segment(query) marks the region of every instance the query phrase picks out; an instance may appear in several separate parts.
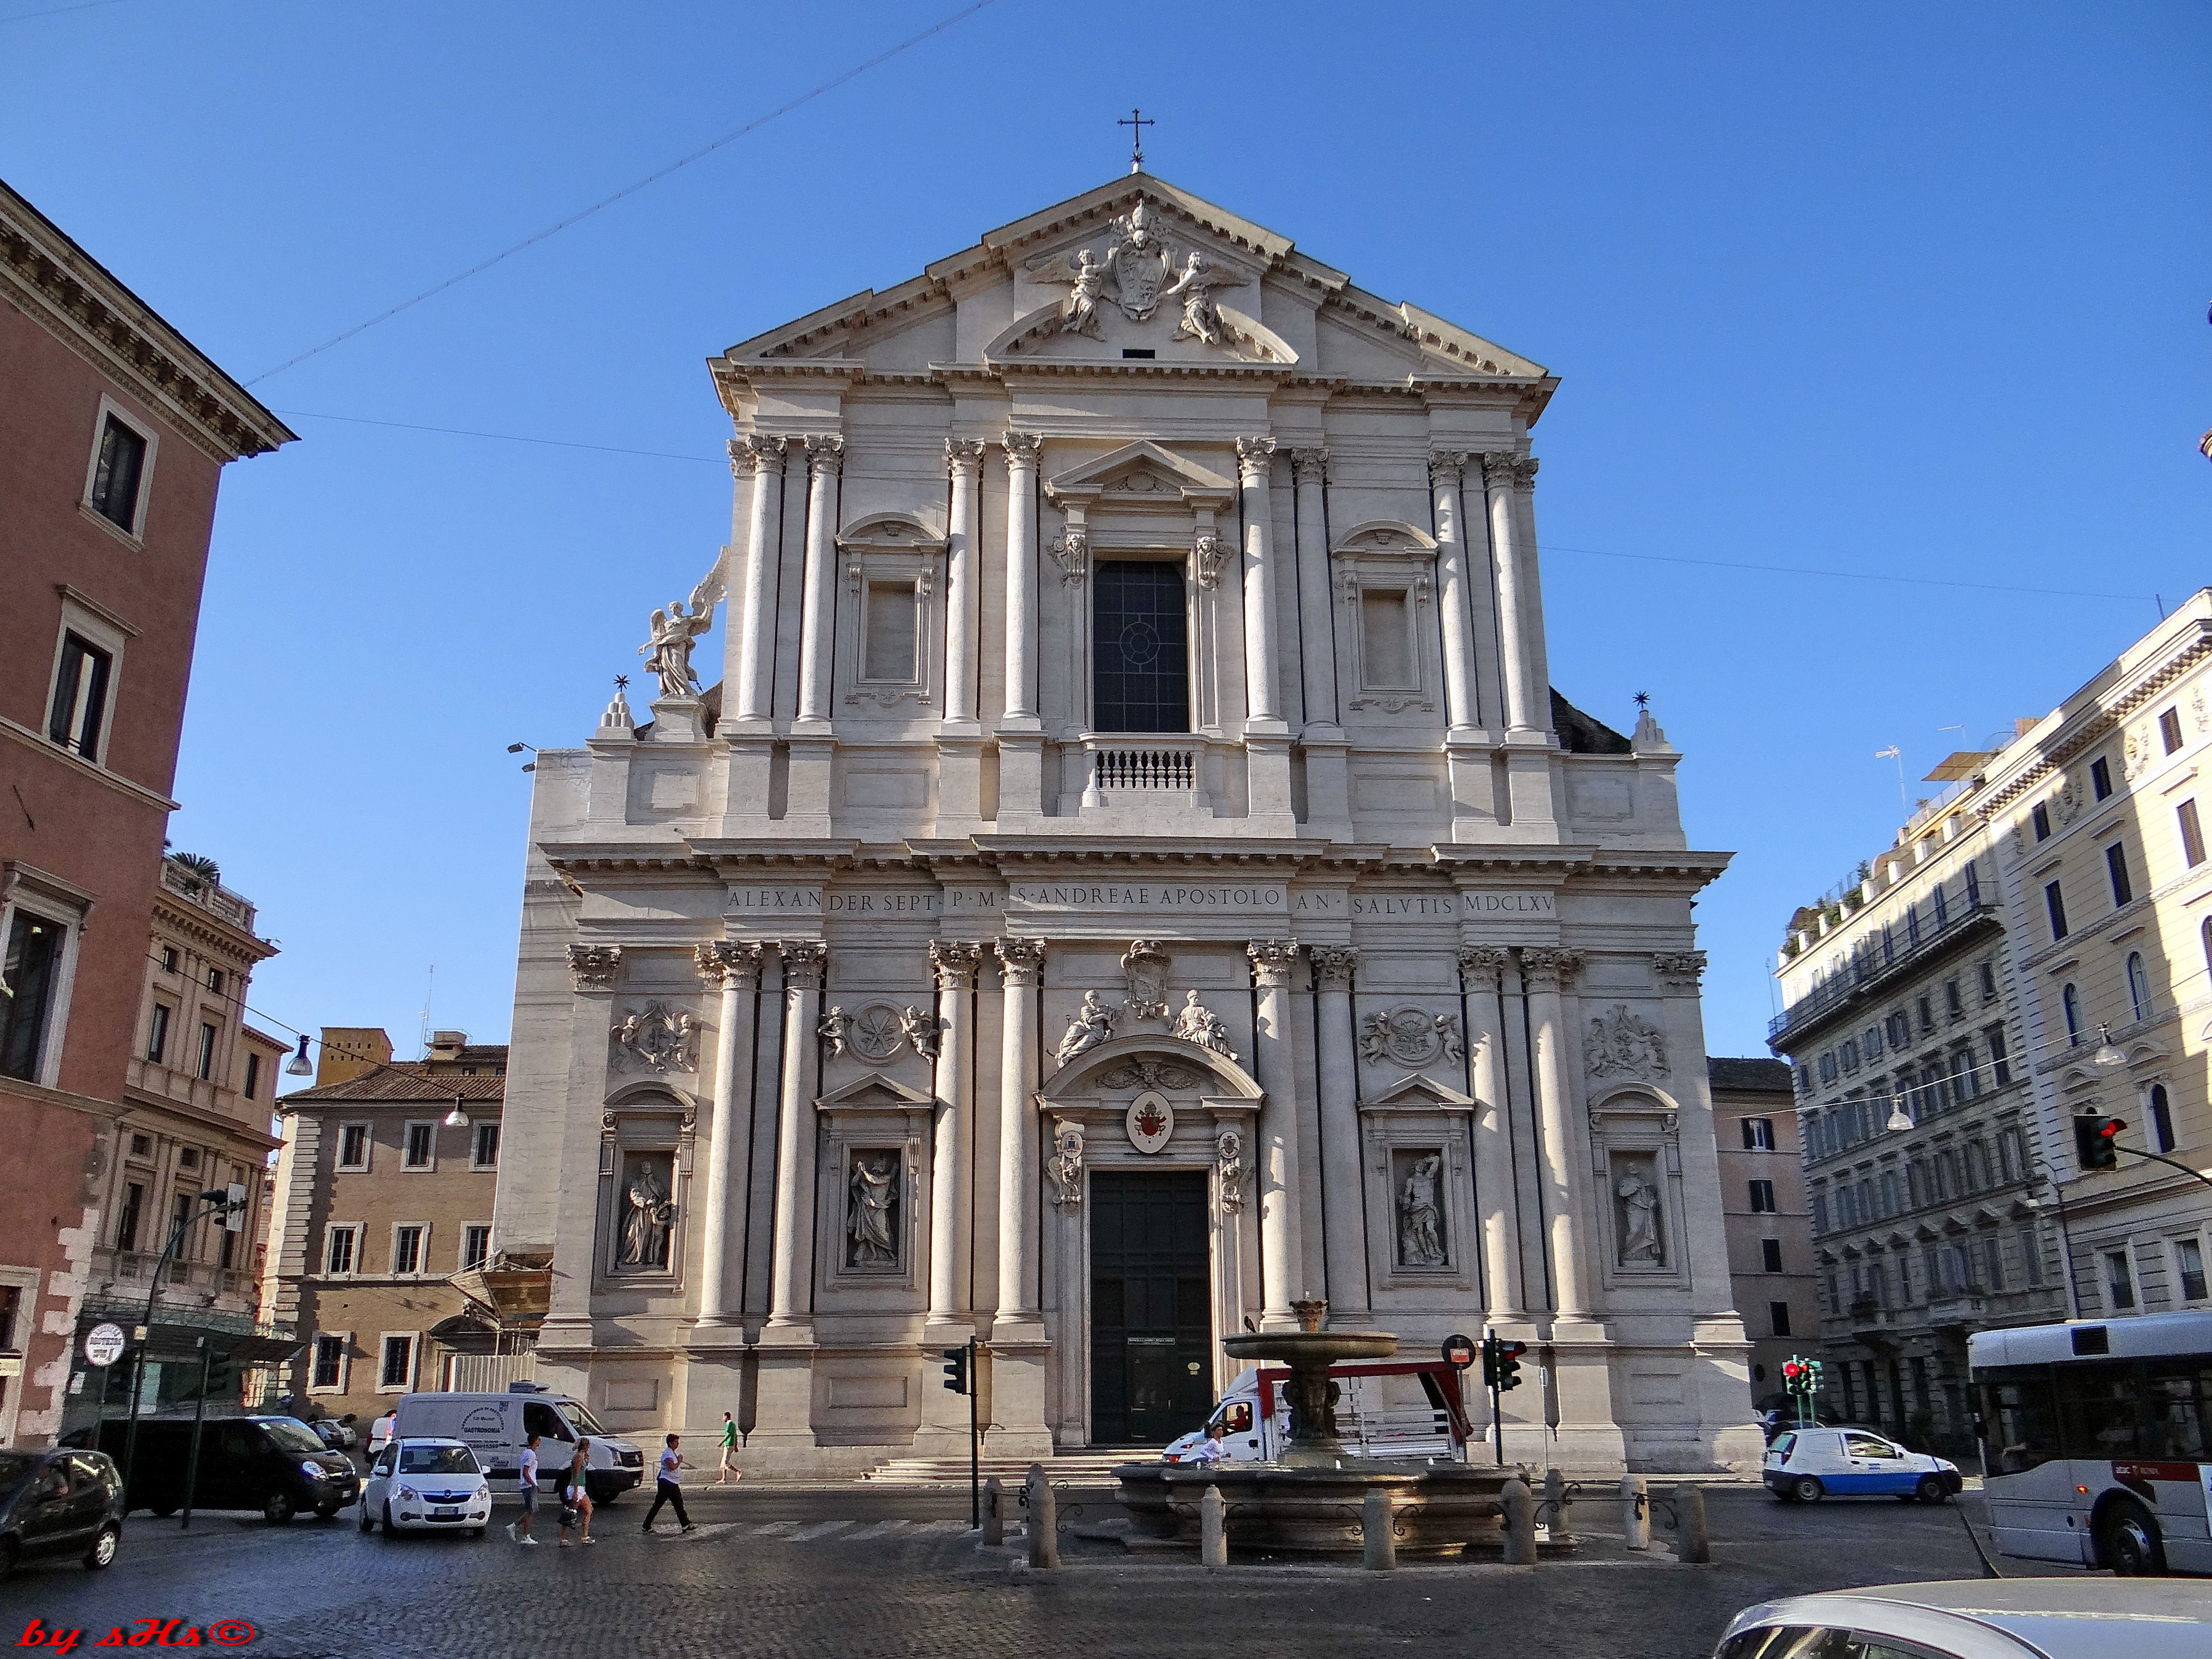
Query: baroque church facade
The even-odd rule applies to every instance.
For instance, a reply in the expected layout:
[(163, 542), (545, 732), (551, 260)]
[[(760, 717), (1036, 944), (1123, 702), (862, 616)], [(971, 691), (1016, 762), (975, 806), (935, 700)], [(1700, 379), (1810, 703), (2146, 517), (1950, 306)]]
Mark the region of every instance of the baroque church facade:
[[(739, 1421), (748, 1468), (827, 1472), (965, 1449), (967, 1402), (938, 1387), (941, 1350), (976, 1340), (990, 1454), (1160, 1443), (1198, 1424), (1235, 1368), (1219, 1340), (1310, 1317), (1400, 1334), (1403, 1352), (1488, 1330), (1531, 1344), (1530, 1386), (1505, 1396), (1508, 1455), (1577, 1468), (1705, 1468), (1758, 1461), (1722, 1225), (1690, 906), (1727, 857), (1686, 848), (1675, 799), (1676, 754), (1647, 713), (1625, 738), (1577, 711), (1548, 685), (1528, 437), (1557, 382), (1536, 364), (1412, 306), (1383, 301), (1273, 233), (1139, 173), (999, 230), (890, 291), (863, 293), (726, 350), (710, 367), (735, 433), (731, 544), (689, 602), (653, 613), (647, 719), (619, 691), (585, 746), (538, 759), (495, 1229), (503, 1259), (551, 1264), (538, 1374), (635, 1434)], [(728, 626), (720, 683), (702, 690), (690, 649), (720, 601)]]

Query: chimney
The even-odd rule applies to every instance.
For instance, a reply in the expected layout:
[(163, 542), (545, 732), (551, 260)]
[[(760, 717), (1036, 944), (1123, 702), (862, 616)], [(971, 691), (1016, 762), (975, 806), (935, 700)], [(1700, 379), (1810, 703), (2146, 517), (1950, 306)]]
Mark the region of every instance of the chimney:
[(438, 1030), (432, 1033), (428, 1044), (427, 1058), (437, 1060), (456, 1060), (467, 1042), (466, 1033), (456, 1030)]

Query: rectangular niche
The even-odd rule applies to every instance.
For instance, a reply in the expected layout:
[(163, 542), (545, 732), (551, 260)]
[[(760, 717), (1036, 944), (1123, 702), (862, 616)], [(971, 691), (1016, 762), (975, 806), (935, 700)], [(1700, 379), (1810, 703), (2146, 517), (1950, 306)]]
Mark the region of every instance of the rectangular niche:
[(676, 1244), (675, 1152), (617, 1146), (615, 1152), (615, 1201), (608, 1269), (611, 1275), (665, 1277), (672, 1273)]
[(1455, 1230), (1449, 1221), (1445, 1176), (1446, 1159), (1443, 1147), (1393, 1147), (1390, 1158), (1390, 1208), (1394, 1270), (1400, 1274), (1451, 1274), (1456, 1270)]
[(908, 1200), (903, 1149), (898, 1146), (850, 1148), (844, 1170), (844, 1189), (838, 1255), (840, 1274), (901, 1279), (906, 1273), (907, 1206)]
[(1656, 1151), (1613, 1151), (1609, 1153), (1607, 1200), (1612, 1211), (1614, 1268), (1622, 1274), (1671, 1273), (1676, 1266), (1670, 1255), (1670, 1219), (1666, 1212), (1668, 1187)]

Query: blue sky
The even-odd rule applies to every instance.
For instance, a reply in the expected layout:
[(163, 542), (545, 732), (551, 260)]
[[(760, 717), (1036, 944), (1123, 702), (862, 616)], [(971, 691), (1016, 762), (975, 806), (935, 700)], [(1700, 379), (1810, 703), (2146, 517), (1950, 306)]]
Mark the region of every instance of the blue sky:
[[(2197, 4), (1081, 8), (999, 0), (975, 15), (491, 270), (255, 387), (307, 441), (230, 471), (224, 487), (171, 835), (216, 859), (283, 945), (252, 996), (271, 1024), (380, 1024), (411, 1054), (433, 965), (432, 1023), (502, 1038), (510, 1013), (527, 787), (507, 743), (576, 744), (634, 654), (647, 611), (696, 580), (729, 532), (725, 432), (702, 360), (728, 343), (923, 264), (1126, 168), (1121, 114), (1145, 106), (1150, 170), (1280, 232), (1379, 295), (1415, 301), (1546, 363), (1564, 382), (1535, 435), (1553, 678), (1577, 704), (1624, 728), (1643, 690), (1678, 747), (1692, 843), (1739, 854), (1699, 906), (1711, 1050), (1762, 1053), (1772, 951), (1789, 913), (1891, 839), (1900, 815), (1892, 743), (1915, 781), (1945, 753), (2050, 707), (2208, 578), (2212, 336), (2212, 12)], [(634, 3), (281, 5), (264, 0), (112, 0), (40, 16), (56, 0), (0, 0), (0, 173), (235, 374), (250, 378), (770, 111), (957, 10), (959, 1), (805, 7)], [(660, 456), (487, 441), (309, 416), (534, 435)], [(1780, 566), (1915, 581), (1771, 574), (1725, 565)]]

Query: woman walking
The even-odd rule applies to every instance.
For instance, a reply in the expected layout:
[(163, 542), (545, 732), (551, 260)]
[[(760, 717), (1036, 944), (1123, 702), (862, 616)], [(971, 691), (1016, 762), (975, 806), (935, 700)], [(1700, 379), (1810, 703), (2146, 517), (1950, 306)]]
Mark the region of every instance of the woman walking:
[(593, 1505), (588, 1493), (589, 1439), (580, 1439), (563, 1479), (562, 1496), (564, 1507), (562, 1511), (559, 1542), (562, 1547), (569, 1547), (572, 1516), (584, 1545), (594, 1544), (589, 1530)]

